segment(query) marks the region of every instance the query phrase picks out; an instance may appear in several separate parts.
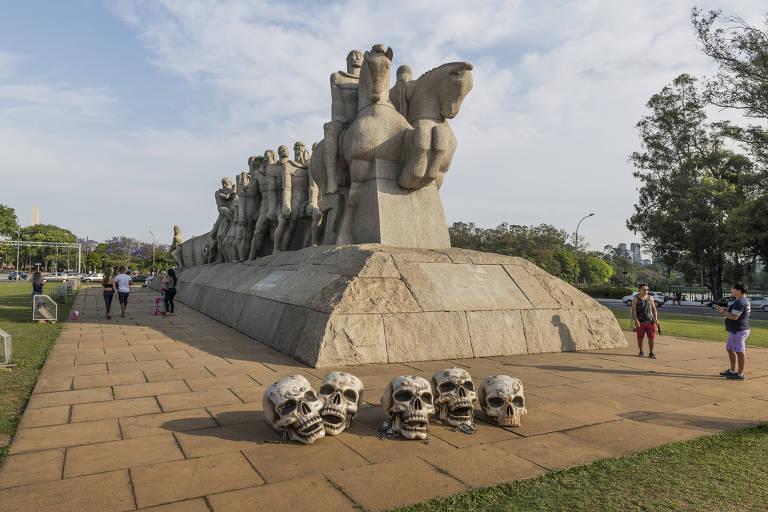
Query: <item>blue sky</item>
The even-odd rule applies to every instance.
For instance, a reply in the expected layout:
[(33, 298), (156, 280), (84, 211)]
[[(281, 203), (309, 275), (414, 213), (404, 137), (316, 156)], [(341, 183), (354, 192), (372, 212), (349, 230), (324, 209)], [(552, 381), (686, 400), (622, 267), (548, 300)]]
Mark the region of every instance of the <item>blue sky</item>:
[(244, 170), (248, 156), (302, 139), (309, 146), (320, 137), (329, 111), (328, 74), (343, 67), (347, 50), (384, 42), (394, 47), (395, 66), (407, 62), (417, 74), (451, 59), (473, 62), (475, 86), (452, 125), (460, 144), (441, 193), (448, 220), (473, 221), (480, 225), (549, 223), (572, 231), (580, 217), (591, 210), (598, 215), (582, 224), (581, 233), (593, 247), (638, 240), (623, 227), (637, 196), (628, 155), (637, 148), (636, 124), (649, 97), (683, 71), (701, 76), (713, 72), (712, 63), (698, 51), (689, 18), (691, 6), (716, 7), (759, 23), (767, 10), (761, 1), (699, 2), (650, 0), (645, 2), (589, 0), (545, 2), (516, 0), (474, 3), (457, 1), (329, 2), (267, 2), (255, 0), (130, 0), (3, 1), (0, 33), (0, 202), (15, 207), (22, 223), (29, 223), (33, 203), (40, 206), (41, 221), (68, 227), (79, 235), (101, 240), (121, 233), (149, 241), (151, 229), (161, 241), (170, 242), (173, 224), (180, 224), (185, 236), (207, 232), (216, 216), (212, 195), (221, 178)]

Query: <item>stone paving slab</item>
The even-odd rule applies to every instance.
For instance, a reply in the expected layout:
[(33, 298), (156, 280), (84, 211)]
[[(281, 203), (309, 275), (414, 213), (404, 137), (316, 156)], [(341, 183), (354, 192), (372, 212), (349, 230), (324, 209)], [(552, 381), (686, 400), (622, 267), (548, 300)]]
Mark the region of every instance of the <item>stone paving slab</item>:
[[(155, 292), (134, 288), (127, 318), (104, 319), (100, 289), (84, 287), (75, 301), (81, 316), (78, 322), (66, 322), (41, 374), (0, 475), (0, 511), (91, 510), (221, 511), (238, 510), (381, 510), (504, 481), (531, 478), (542, 473), (678, 441), (754, 425), (768, 420), (768, 349), (748, 348), (748, 381), (735, 383), (716, 376), (728, 363), (723, 344), (661, 336), (657, 340), (657, 360), (636, 357), (630, 332), (628, 349), (370, 365), (343, 368), (359, 376), (365, 384), (364, 404), (348, 433), (319, 440), (315, 445), (275, 444), (278, 437), (263, 420), (262, 399), (266, 387), (283, 376), (301, 372), (316, 387), (329, 369), (308, 368), (277, 351), (180, 304), (176, 316), (153, 316)], [(477, 410), (478, 433), (469, 436), (432, 421), (430, 442), (378, 439), (378, 430), (384, 418), (379, 399), (390, 378), (407, 373), (429, 378), (437, 370), (455, 365), (467, 368), (477, 382), (492, 374), (510, 374), (524, 380), (529, 411), (518, 428), (489, 425)], [(406, 463), (419, 469), (404, 479), (402, 469)]]

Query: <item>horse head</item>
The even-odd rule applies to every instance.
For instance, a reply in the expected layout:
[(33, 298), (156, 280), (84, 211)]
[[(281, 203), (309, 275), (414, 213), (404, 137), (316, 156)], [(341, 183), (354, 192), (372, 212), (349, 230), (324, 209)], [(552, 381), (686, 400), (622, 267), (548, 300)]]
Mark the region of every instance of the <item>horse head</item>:
[(362, 66), (360, 72), (360, 79), (358, 93), (359, 108), (372, 104), (379, 103), (384, 103), (388, 101), (391, 64), (393, 55), (392, 49), (382, 44), (378, 44), (373, 46), (371, 50), (364, 53)]
[(416, 87), (410, 100), (408, 116), (410, 122), (421, 117), (452, 119), (457, 115), (464, 99), (473, 86), (473, 79), (472, 74), (473, 64), (466, 62), (453, 62), (444, 64), (424, 73), (416, 82)]

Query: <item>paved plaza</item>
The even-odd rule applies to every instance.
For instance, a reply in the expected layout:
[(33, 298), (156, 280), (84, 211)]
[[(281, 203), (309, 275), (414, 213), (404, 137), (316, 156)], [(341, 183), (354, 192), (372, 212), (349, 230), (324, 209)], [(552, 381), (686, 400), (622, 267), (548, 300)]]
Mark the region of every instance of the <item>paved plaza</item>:
[[(717, 376), (728, 361), (722, 344), (667, 337), (657, 340), (659, 360), (638, 359), (631, 332), (627, 349), (346, 367), (365, 382), (365, 405), (347, 433), (322, 439), (310, 446), (274, 443), (280, 439), (262, 419), (262, 394), (269, 385), (284, 376), (301, 372), (317, 387), (329, 369), (311, 369), (181, 304), (173, 317), (154, 316), (156, 292), (136, 288), (131, 295), (128, 317), (105, 320), (100, 287), (82, 289), (74, 305), (81, 319), (67, 322), (45, 365), (0, 474), (0, 511), (109, 511), (144, 510), (196, 512), (246, 510), (381, 510), (504, 481), (530, 478), (550, 471), (705, 435), (755, 425), (768, 419), (768, 349), (750, 348), (746, 382), (727, 381)], [(387, 383), (396, 375), (411, 374), (430, 378), (434, 371), (454, 365), (466, 367), (477, 383), (490, 374), (509, 374), (524, 380), (529, 411), (518, 428), (500, 428), (479, 420), (477, 433), (471, 436), (432, 421), (430, 442), (378, 439), (378, 429), (384, 419), (379, 399)]]

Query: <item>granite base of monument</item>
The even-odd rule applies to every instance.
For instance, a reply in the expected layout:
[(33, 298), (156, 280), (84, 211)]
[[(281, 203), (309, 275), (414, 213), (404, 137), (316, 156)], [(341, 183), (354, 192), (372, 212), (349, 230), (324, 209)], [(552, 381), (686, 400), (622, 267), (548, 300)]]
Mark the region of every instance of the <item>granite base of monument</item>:
[[(464, 358), (626, 347), (626, 341), (612, 312), (588, 296), (522, 258), (453, 248), (439, 249), (409, 249), (373, 244), (340, 246), (321, 246), (283, 253), (243, 263), (205, 264), (184, 269), (179, 276), (177, 300), (313, 367), (319, 367)], [(159, 289), (161, 279), (154, 280), (151, 287)]]

